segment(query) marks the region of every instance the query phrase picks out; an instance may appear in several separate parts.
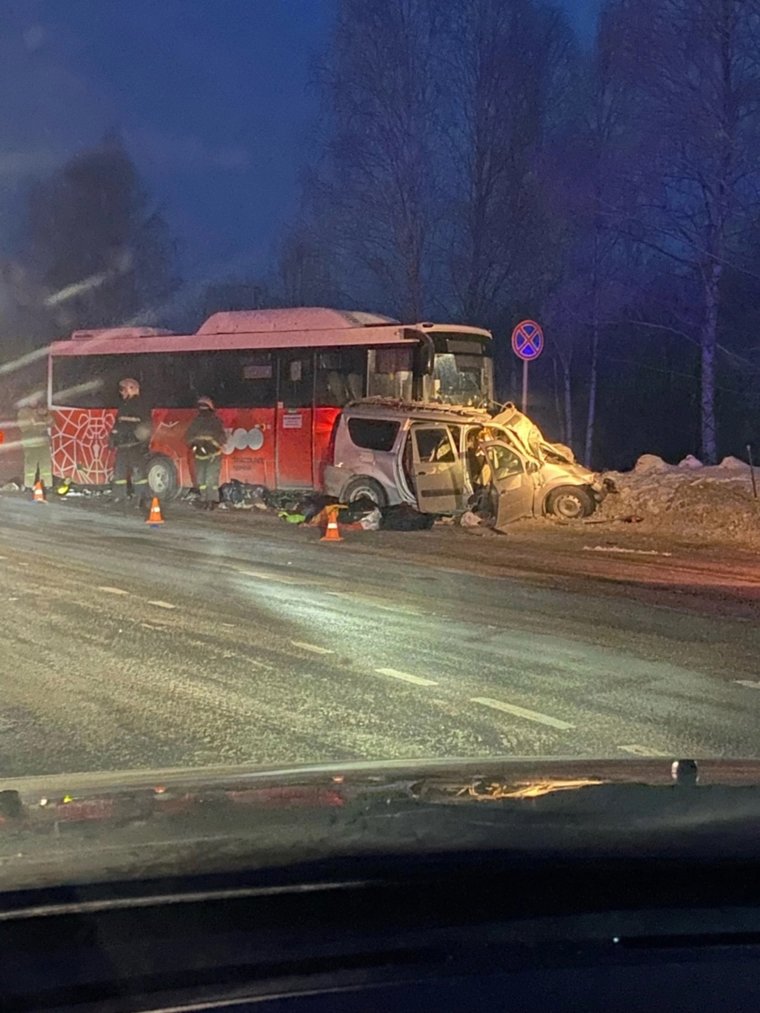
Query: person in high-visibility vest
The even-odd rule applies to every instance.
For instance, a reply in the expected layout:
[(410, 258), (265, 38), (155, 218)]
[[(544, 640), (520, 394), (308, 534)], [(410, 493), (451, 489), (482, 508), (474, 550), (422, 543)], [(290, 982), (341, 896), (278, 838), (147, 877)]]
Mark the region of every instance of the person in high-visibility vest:
[(213, 510), (219, 501), (219, 483), (222, 459), (222, 448), (226, 440), (226, 435), (222, 421), (216, 413), (213, 401), (206, 395), (197, 400), (198, 414), (191, 422), (185, 434), (185, 443), (191, 448), (195, 462), (196, 480), (200, 495), (201, 508)]
[(31, 490), (39, 479), (47, 489), (51, 487), (53, 482), (50, 442), (50, 416), (42, 396), (37, 396), (19, 408), (17, 414), (17, 422), (20, 432), (24, 464), (24, 488)]

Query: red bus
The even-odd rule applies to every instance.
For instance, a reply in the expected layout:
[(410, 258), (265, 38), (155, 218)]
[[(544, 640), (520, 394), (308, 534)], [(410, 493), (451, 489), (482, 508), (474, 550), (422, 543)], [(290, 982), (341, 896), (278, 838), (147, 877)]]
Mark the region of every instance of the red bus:
[(221, 478), (273, 489), (319, 489), (335, 420), (343, 405), (365, 396), (483, 405), (493, 396), (490, 332), (475, 327), (421, 323), (409, 325), (375, 314), (320, 308), (297, 308), (214, 313), (192, 336), (149, 328), (123, 328), (74, 332), (69, 339), (53, 343), (49, 350), (48, 397), (53, 420), (52, 445), (54, 474), (85, 486), (109, 482), (114, 462), (107, 440), (116, 410), (118, 381), (124, 377), (136, 377), (153, 408), (153, 433), (148, 474), (152, 492), (165, 497), (194, 484), (191, 458), (182, 440), (198, 395), (212, 396), (228, 434)]

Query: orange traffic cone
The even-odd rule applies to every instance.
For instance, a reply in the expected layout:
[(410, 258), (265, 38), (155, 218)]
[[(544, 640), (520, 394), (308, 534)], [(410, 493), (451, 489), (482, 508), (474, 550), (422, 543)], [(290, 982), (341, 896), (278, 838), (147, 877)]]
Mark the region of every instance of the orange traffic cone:
[(152, 527), (158, 526), (164, 523), (161, 511), (160, 504), (158, 497), (153, 497), (148, 518), (147, 518), (146, 523)]
[(341, 507), (337, 504), (326, 506), (325, 510), (327, 518), (327, 523), (325, 533), (319, 541), (332, 542), (339, 542), (343, 540), (340, 531), (338, 521), (338, 515)]
[(45, 503), (46, 501), (44, 491), (44, 487), (41, 481), (37, 481), (34, 485), (33, 490), (33, 494), (34, 502), (39, 503)]

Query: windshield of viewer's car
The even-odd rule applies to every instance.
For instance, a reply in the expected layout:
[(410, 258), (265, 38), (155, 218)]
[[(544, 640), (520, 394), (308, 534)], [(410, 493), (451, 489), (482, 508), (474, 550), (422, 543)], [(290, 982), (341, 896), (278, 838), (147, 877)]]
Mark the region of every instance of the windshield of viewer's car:
[[(760, 6), (748, 0), (223, 0), (0, 0), (0, 892), (8, 830), (23, 803), (58, 832), (67, 813), (86, 813), (92, 848), (104, 823), (119, 835), (118, 806), (87, 794), (145, 781), (152, 813), (171, 811), (173, 777), (271, 776), (277, 785), (317, 777), (320, 806), (343, 805), (344, 775), (354, 765), (535, 759), (670, 763), (672, 757), (751, 760), (760, 757), (760, 353), (757, 310), (760, 272)], [(500, 795), (462, 782), (452, 799)], [(204, 807), (208, 837), (227, 832)], [(578, 773), (554, 769), (551, 779), (575, 781)]]

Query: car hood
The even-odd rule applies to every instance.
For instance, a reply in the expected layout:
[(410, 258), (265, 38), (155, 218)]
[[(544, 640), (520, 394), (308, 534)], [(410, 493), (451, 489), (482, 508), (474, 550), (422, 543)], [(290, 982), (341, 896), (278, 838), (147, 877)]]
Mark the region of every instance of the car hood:
[(543, 852), (568, 848), (650, 849), (707, 846), (704, 835), (720, 834), (721, 848), (760, 848), (760, 761), (680, 761), (675, 773), (671, 759), (614, 760), (502, 759), (333, 764), (259, 769), (235, 767), (38, 777), (6, 781), (0, 794), (0, 890), (32, 885), (138, 878), (150, 875), (226, 871), (232, 867), (263, 868), (310, 860), (381, 853), (398, 854), (512, 847)]
[(545, 481), (552, 481), (558, 478), (565, 480), (571, 480), (576, 484), (586, 484), (593, 485), (599, 480), (599, 476), (579, 463), (567, 464), (559, 464), (546, 460), (541, 468), (541, 473)]

